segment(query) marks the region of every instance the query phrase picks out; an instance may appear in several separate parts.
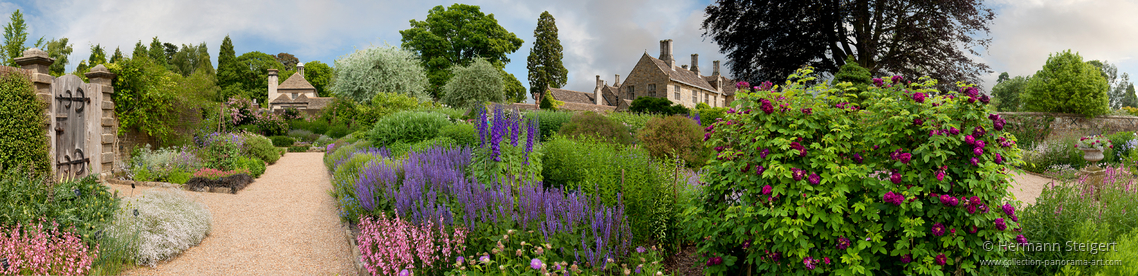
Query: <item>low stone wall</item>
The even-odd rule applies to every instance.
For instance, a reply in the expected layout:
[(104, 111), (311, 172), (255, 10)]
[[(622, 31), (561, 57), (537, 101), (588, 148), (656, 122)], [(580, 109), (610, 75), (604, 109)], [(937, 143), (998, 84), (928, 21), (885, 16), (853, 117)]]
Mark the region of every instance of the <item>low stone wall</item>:
[(1121, 131), (1138, 131), (1138, 117), (1132, 116), (1104, 116), (1092, 118), (1088, 118), (1082, 115), (1063, 113), (1023, 112), (998, 112), (1010, 123), (1016, 123), (1023, 119), (1034, 120), (1050, 120), (1050, 132), (1048, 139), (1066, 136), (1081, 136), (1099, 134), (1106, 135)]

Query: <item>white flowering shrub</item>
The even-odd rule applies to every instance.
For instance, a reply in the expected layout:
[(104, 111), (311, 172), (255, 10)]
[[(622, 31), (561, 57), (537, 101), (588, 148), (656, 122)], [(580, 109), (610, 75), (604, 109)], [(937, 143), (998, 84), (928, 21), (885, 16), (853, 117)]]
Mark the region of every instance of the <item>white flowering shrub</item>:
[(415, 53), (391, 46), (375, 47), (355, 51), (334, 61), (335, 69), (332, 91), (335, 95), (353, 100), (362, 103), (370, 101), (375, 95), (381, 92), (397, 93), (412, 96), (422, 101), (429, 99), (426, 89), (428, 85), (426, 72)]
[(107, 235), (113, 235), (120, 240), (132, 241), (126, 253), (136, 264), (154, 266), (159, 261), (168, 259), (197, 244), (209, 233), (211, 226), (211, 214), (205, 205), (195, 201), (182, 191), (177, 189), (149, 189), (137, 197), (127, 199), (116, 214), (114, 223), (108, 231)]

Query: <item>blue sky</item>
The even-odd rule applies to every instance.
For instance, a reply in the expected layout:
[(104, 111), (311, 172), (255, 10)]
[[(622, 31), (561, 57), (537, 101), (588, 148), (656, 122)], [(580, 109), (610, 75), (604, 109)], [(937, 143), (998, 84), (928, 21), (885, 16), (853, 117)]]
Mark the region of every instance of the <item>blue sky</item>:
[[(227, 33), (233, 39), (237, 55), (254, 50), (271, 54), (289, 52), (304, 62), (317, 60), (330, 64), (337, 58), (358, 49), (387, 44), (399, 46), (401, 37), (397, 31), (409, 28), (409, 19), (423, 20), (431, 7), (439, 5), (450, 6), (453, 2), (427, 1), (334, 1), (203, 0), (191, 1), (113, 0), (102, 1), (64, 0), (0, 2), (0, 20), (6, 23), (9, 13), (18, 8), (23, 12), (30, 29), (30, 42), (42, 36), (48, 38), (68, 37), (74, 45), (69, 70), (89, 55), (89, 45), (98, 44), (111, 50), (118, 46), (128, 54), (138, 40), (148, 44), (152, 37), (175, 44), (195, 44), (206, 42), (215, 61), (221, 41)], [(642, 53), (658, 56), (660, 39), (675, 39), (674, 54), (681, 64), (687, 64), (691, 53), (700, 53), (701, 69), (708, 73), (712, 60), (723, 60), (717, 45), (702, 37), (703, 31), (699, 29), (708, 0), (596, 0), (562, 1), (479, 0), (462, 3), (480, 5), (483, 12), (493, 14), (500, 24), (526, 42), (510, 59), (506, 69), (528, 87), (525, 59), (532, 45), (533, 30), (541, 11), (548, 11), (556, 18), (565, 56), (564, 63), (570, 72), (567, 89), (591, 92), (596, 74), (611, 84), (615, 74), (627, 75)], [(985, 2), (998, 13), (991, 26), (992, 45), (976, 59), (989, 64), (996, 73), (985, 77), (984, 87), (990, 88), (999, 72), (1006, 71), (1013, 75), (1030, 75), (1040, 68), (1049, 54), (1067, 49), (1079, 52), (1087, 59), (1105, 60), (1118, 66), (1121, 72), (1138, 72), (1138, 46), (1138, 21), (1132, 18), (1138, 11), (1138, 0), (997, 0)]]

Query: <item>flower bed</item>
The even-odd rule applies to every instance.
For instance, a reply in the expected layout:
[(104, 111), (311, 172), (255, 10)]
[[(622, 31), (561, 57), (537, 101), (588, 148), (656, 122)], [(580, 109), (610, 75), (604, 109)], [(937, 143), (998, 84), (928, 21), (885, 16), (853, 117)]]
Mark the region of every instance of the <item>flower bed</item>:
[(253, 178), (249, 175), (248, 171), (243, 170), (229, 171), (223, 171), (215, 169), (204, 168), (195, 173), (195, 177), (185, 183), (185, 188), (194, 191), (205, 191), (207, 188), (212, 191), (217, 188), (227, 188), (228, 192), (234, 194), (238, 191), (246, 187), (248, 184), (253, 182)]

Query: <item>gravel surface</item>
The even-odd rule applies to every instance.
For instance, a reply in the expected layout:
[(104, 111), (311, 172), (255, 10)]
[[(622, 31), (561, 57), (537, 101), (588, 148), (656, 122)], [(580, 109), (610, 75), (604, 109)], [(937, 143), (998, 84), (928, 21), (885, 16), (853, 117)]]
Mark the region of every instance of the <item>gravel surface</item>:
[(1013, 181), (1012, 185), (1009, 189), (1017, 199), (1028, 205), (1032, 205), (1041, 194), (1043, 189), (1054, 181), (1058, 185), (1059, 181), (1026, 172), (1016, 172), (1012, 174)]
[[(189, 249), (173, 259), (159, 264), (155, 267), (137, 267), (124, 275), (355, 275), (351, 250), (338, 217), (335, 201), (328, 193), (331, 188), (330, 177), (322, 161), (323, 153), (288, 153), (276, 163), (268, 167), (264, 175), (236, 194), (200, 192), (186, 192), (208, 207), (213, 217), (211, 231), (201, 244)], [(130, 186), (111, 185), (123, 196), (131, 195)], [(139, 187), (133, 194), (138, 195), (144, 187)]]

